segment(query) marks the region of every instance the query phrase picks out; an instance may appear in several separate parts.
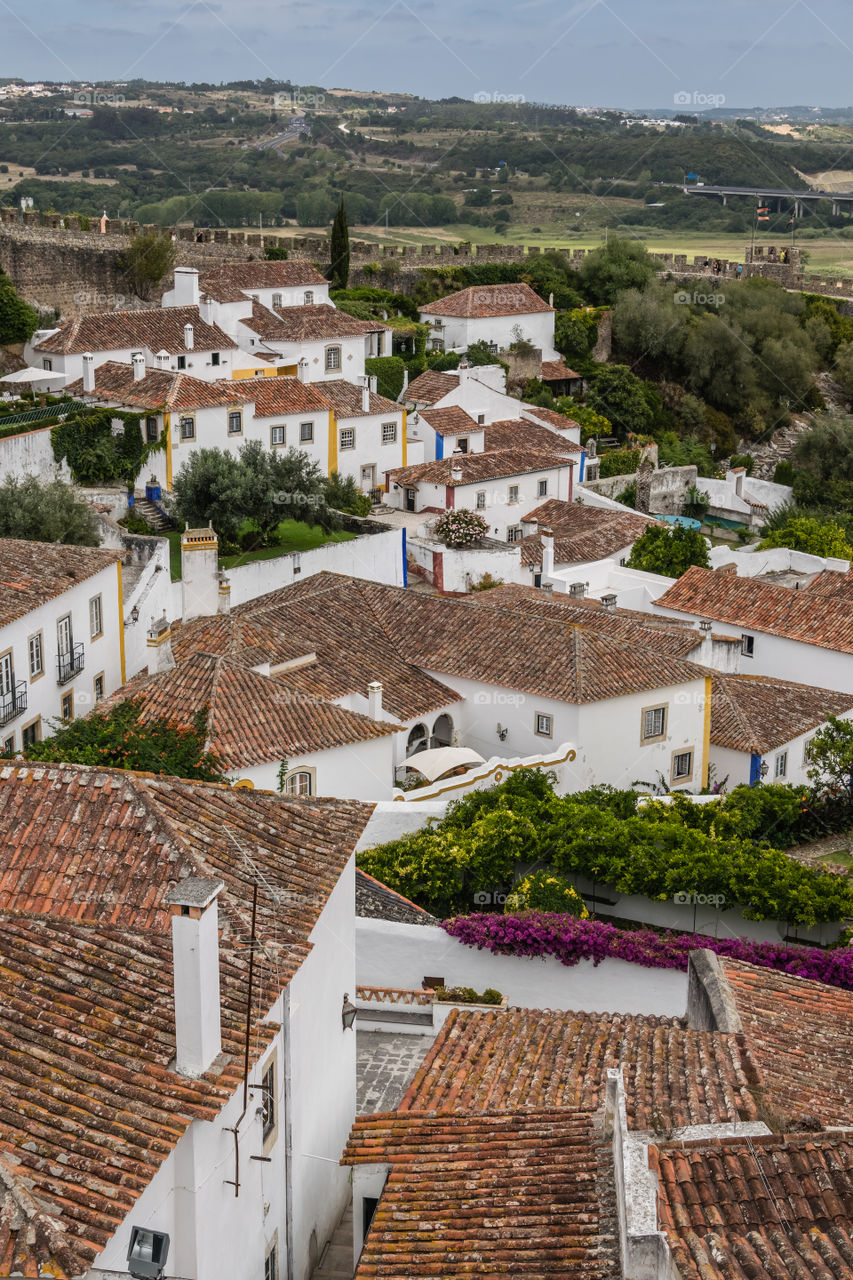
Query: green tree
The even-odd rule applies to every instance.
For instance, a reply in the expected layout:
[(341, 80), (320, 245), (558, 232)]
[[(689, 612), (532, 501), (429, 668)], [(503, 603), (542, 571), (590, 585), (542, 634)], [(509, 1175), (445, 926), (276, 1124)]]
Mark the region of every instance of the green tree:
[(71, 487), (58, 480), (44, 483), (31, 476), (20, 480), (8, 475), (0, 487), (0, 537), (76, 545), (99, 546), (100, 540), (96, 518), (92, 508), (75, 494)]
[(165, 717), (140, 722), (141, 708), (138, 703), (129, 700), (116, 704), (105, 714), (94, 714), (57, 727), (51, 736), (30, 746), (26, 753), (29, 760), (96, 765), (105, 768), (128, 769), (206, 781), (219, 781), (223, 775), (222, 765), (213, 753), (206, 749), (206, 716), (204, 712), (197, 716), (192, 726), (176, 726)]
[(566, 311), (558, 311), (555, 320), (555, 347), (568, 361), (582, 364), (590, 360), (597, 341), (600, 313), (590, 310), (578, 308)]
[(118, 265), (120, 272), (134, 294), (145, 301), (150, 298), (156, 286), (173, 270), (176, 259), (176, 248), (169, 235), (158, 231), (152, 231), (134, 237), (125, 251), (119, 256)]
[(628, 567), (675, 578), (679, 577), (692, 566), (709, 567), (708, 549), (705, 539), (698, 530), (676, 525), (671, 527), (650, 525), (646, 531), (636, 540), (627, 563)]
[(339, 289), (347, 289), (350, 269), (350, 249), (349, 234), (346, 211), (343, 198), (341, 198), (333, 221), (330, 244), (331, 258), (330, 279), (332, 288)]
[(360, 491), (353, 476), (343, 477), (335, 470), (328, 478), (325, 488), (326, 503), (331, 510), (344, 512), (364, 517), (370, 514), (371, 504), (370, 496)]
[(37, 311), (21, 299), (8, 276), (0, 268), (0, 346), (27, 342), (39, 325), (39, 317)]
[(265, 251), (265, 259), (269, 261), (278, 261), (287, 260), (288, 256), (288, 250), (280, 244), (266, 246)]
[(658, 265), (642, 243), (619, 237), (609, 237), (607, 243), (585, 255), (579, 274), (582, 293), (597, 305), (612, 305), (619, 294), (628, 289), (642, 289), (657, 273)]
[(652, 412), (644, 392), (644, 383), (625, 365), (604, 365), (597, 368), (586, 396), (586, 402), (590, 408), (606, 417), (611, 423), (614, 435), (623, 441), (630, 433), (642, 434), (648, 431), (652, 424)]
[(853, 803), (853, 722), (829, 714), (826, 724), (813, 735), (809, 742), (808, 751), (810, 766), (808, 773), (810, 779), (817, 784), (843, 792)]
[(326, 504), (326, 481), (316, 463), (303, 451), (293, 448), (283, 451), (270, 451), (259, 441), (246, 442), (240, 452), (238, 465), (241, 473), (240, 487), (243, 515), (257, 527), (262, 545), (270, 545), (281, 521), (288, 519), (329, 525), (330, 519)]
[(196, 451), (183, 465), (173, 480), (174, 510), (176, 518), (192, 527), (202, 527), (211, 522), (219, 537), (222, 551), (235, 546), (246, 508), (244, 473), (236, 456), (228, 451), (208, 448)]
[(853, 548), (849, 545), (845, 529), (833, 520), (824, 520), (814, 517), (792, 514), (782, 527), (773, 529), (761, 543), (762, 548), (784, 547), (821, 557), (832, 557), (842, 559), (853, 559)]

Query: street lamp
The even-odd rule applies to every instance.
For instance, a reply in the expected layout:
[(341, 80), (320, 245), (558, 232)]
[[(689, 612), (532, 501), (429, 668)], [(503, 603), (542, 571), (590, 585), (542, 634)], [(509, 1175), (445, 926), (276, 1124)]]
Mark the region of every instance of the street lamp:
[(358, 1011), (355, 1005), (350, 1002), (348, 994), (346, 992), (343, 997), (342, 1012), (342, 1026), (344, 1030), (352, 1029), (356, 1020)]

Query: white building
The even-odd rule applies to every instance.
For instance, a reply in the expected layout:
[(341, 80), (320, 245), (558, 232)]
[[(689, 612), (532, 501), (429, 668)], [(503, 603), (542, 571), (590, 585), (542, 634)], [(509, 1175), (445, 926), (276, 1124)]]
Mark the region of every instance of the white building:
[(365, 375), (365, 359), (391, 354), (392, 330), (378, 321), (366, 321), (350, 315), (327, 303), (284, 308), (274, 311), (257, 302), (250, 302), (248, 314), (239, 323), (238, 340), (242, 349), (251, 355), (271, 360), (275, 366), (295, 375), (299, 364), (304, 362), (307, 381), (321, 383), (342, 378), (353, 383)]
[(271, 310), (297, 306), (321, 304), (332, 305), (329, 296), (329, 283), (312, 263), (300, 261), (260, 261), (228, 262), (200, 274), (195, 268), (179, 267), (175, 268), (173, 289), (163, 294), (162, 307), (171, 307), (204, 304), (211, 307), (214, 321), (233, 336), (237, 335), (236, 322), (251, 312), (243, 304), (254, 300)]
[(407, 463), (406, 411), (402, 406), (376, 393), (376, 379), (362, 377), (360, 387), (348, 380), (338, 379), (326, 381), (318, 388), (330, 404), (335, 426), (329, 440), (329, 472), (337, 470), (343, 477), (352, 477), (363, 493), (385, 487), (388, 472)]
[(337, 1161), (355, 1112), (355, 1035), (342, 1015), (355, 984), (354, 849), (371, 811), (367, 806), (326, 801), (322, 806), (239, 789), (76, 766), (19, 766), (0, 771), (0, 829), (5, 853), (0, 921), (0, 1083), (18, 1119), (5, 1130), (7, 1168), (0, 1191), (0, 1242), (12, 1273), (98, 1280), (107, 1275), (161, 1275), (127, 1265), (135, 1241), (139, 1259), (160, 1252), (165, 1276), (247, 1280), (262, 1276), (308, 1280), (349, 1199), (349, 1184)]
[(54, 723), (87, 713), (101, 699), (113, 693), (125, 680), (121, 551), (0, 538), (0, 748), (8, 756), (50, 734)]
[(709, 496), (708, 516), (741, 522), (756, 530), (760, 530), (772, 511), (791, 502), (793, 495), (792, 487), (752, 478), (748, 475), (745, 468), (728, 469), (724, 479), (699, 477), (696, 482), (697, 488)]
[(507, 349), (521, 339), (541, 350), (544, 361), (558, 360), (559, 355), (554, 346), (555, 312), (553, 306), (546, 303), (526, 283), (510, 283), (496, 285), (472, 286), (425, 305), (420, 310), (421, 322), (429, 326), (431, 347), (435, 350), (465, 352), (473, 343), (486, 342), (496, 351)]
[(25, 348), (25, 360), (33, 366), (64, 375), (67, 383), (83, 376), (86, 355), (92, 355), (96, 367), (108, 361), (131, 362), (135, 354), (141, 354), (147, 367), (164, 371), (187, 372), (197, 379), (208, 381), (232, 377), (239, 354), (236, 342), (221, 329), (203, 318), (197, 305), (82, 315), (65, 322), (56, 330), (37, 330)]
[(715, 784), (726, 782), (728, 789), (743, 784), (753, 785), (761, 781), (809, 785), (809, 744), (815, 732), (825, 724), (828, 715), (853, 719), (853, 693), (844, 694), (821, 688), (761, 676), (715, 674), (712, 679), (711, 758)]

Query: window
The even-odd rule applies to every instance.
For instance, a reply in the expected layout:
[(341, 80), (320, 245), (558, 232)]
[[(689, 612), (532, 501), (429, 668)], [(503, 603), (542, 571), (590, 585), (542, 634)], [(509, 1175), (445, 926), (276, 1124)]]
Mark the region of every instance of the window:
[(182, 417), (180, 421), (180, 432), (182, 440), (191, 440), (195, 438), (195, 422), (193, 417)]
[(304, 305), (313, 305), (314, 301), (314, 295), (313, 291), (304, 291)]
[(281, 307), (283, 303), (283, 294), (274, 292), (272, 295), (272, 306), (274, 310)]
[(44, 371), (51, 372), (52, 370), (52, 360), (47, 358), (43, 358), (42, 365)]
[(304, 422), (300, 424), (300, 442), (303, 443), (313, 442), (314, 438), (314, 426), (313, 422)]
[(61, 697), (61, 717), (63, 721), (71, 721), (73, 718), (73, 691), (68, 692)]
[(220, 366), (220, 353), (215, 351), (211, 353), (211, 366)]
[(355, 448), (355, 430), (350, 428), (340, 429), (340, 450)]
[(294, 772), (287, 777), (285, 781), (285, 794), (293, 796), (308, 796), (312, 795), (312, 775), (310, 771), (304, 770)]
[(456, 447), (460, 453), (465, 454), (469, 453), (469, 439), (466, 437), (457, 437)]
[(693, 767), (693, 751), (685, 751), (673, 753), (672, 764), (671, 778), (673, 782), (680, 782), (687, 781), (692, 777)]
[(516, 543), (521, 541), (523, 536), (523, 531), (521, 525), (507, 527), (507, 543)]
[(273, 1059), (264, 1071), (262, 1078), (262, 1104), (263, 1138), (267, 1139), (273, 1132), (276, 1126), (276, 1079), (275, 1060)]
[(382, 445), (395, 443), (397, 439), (397, 426), (396, 422), (387, 422), (382, 424), (381, 428), (382, 432)]
[(42, 675), (44, 670), (43, 659), (43, 640), (42, 633), (40, 632), (28, 638), (28, 645), (29, 673), (31, 680), (36, 679)]
[(537, 492), (539, 497), (543, 497), (547, 496), (548, 487), (548, 483), (547, 479), (539, 479), (537, 487)]
[(158, 437), (158, 424), (156, 416), (148, 416), (146, 419), (146, 443), (153, 443), (157, 441)]
[(12, 651), (11, 649), (0, 657), (0, 697), (7, 699), (14, 699), (15, 683), (16, 685), (14, 672)]
[(264, 1266), (264, 1280), (278, 1280), (277, 1255), (277, 1250), (276, 1245), (272, 1245), (269, 1250), (266, 1256)]
[(42, 737), (41, 722), (41, 718), (37, 717), (35, 720), (22, 727), (22, 748), (25, 750), (29, 747), (40, 741)]
[(788, 754), (786, 750), (775, 757), (774, 777), (778, 779), (786, 777), (787, 773)]
[(742, 634), (741, 639), (741, 655), (751, 658), (754, 657), (754, 647), (755, 641), (753, 636), (745, 634)]
[(478, 425), (485, 425), (485, 414), (477, 414), (477, 421)]
[(809, 764), (813, 762), (812, 747), (813, 740), (811, 738), (805, 741), (803, 749), (803, 760), (804, 764)]
[(508, 489), (508, 502), (510, 505), (517, 504), (519, 500), (519, 487), (516, 485), (511, 485)]
[(535, 720), (535, 732), (537, 736), (553, 737), (553, 716), (542, 713), (536, 713)]
[(61, 656), (70, 656), (73, 650), (73, 639), (71, 615), (68, 615), (58, 620), (57, 627), (58, 651)]
[(93, 692), (95, 704), (104, 698), (105, 686), (105, 680), (102, 672), (94, 677), (93, 684)]
[(326, 348), (325, 357), (325, 367), (326, 371), (338, 371), (341, 367), (341, 347), (334, 346)]
[(234, 411), (229, 413), (228, 420), (228, 431), (229, 435), (238, 434), (242, 433), (242, 415), (241, 411)]
[(666, 706), (645, 708), (642, 713), (642, 738), (644, 742), (665, 738), (666, 728)]
[(271, 446), (282, 446), (286, 443), (285, 427), (282, 425), (271, 427)]
[(10, 756), (14, 754), (14, 735), (13, 735), (3, 740), (2, 749), (3, 756)]
[(100, 594), (90, 599), (89, 604), (90, 635), (91, 639), (95, 639), (103, 634), (102, 599)]
[(180, 371), (186, 370), (187, 364), (187, 359), (185, 355), (178, 355), (176, 361), (177, 365), (177, 369)]
[(478, 491), (476, 495), (476, 509), (481, 510), (485, 509), (486, 505), (486, 491)]

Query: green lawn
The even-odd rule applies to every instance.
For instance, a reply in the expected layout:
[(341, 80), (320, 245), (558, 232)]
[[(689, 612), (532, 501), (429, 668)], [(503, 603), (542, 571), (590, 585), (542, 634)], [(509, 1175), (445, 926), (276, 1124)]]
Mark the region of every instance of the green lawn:
[(819, 861), (825, 864), (830, 864), (843, 867), (847, 870), (849, 874), (853, 874), (853, 857), (847, 850), (840, 850), (833, 853), (828, 853), (820, 856)]
[[(271, 559), (290, 552), (309, 550), (331, 542), (348, 541), (355, 537), (354, 533), (338, 530), (327, 533), (319, 525), (311, 526), (303, 522), (285, 519), (278, 527), (279, 541), (276, 545), (265, 547), (249, 552), (241, 552), (234, 555), (220, 557), (219, 563), (220, 569), (229, 570), (256, 560)], [(181, 579), (181, 534), (177, 529), (166, 533), (170, 546), (170, 564), (172, 581)]]

